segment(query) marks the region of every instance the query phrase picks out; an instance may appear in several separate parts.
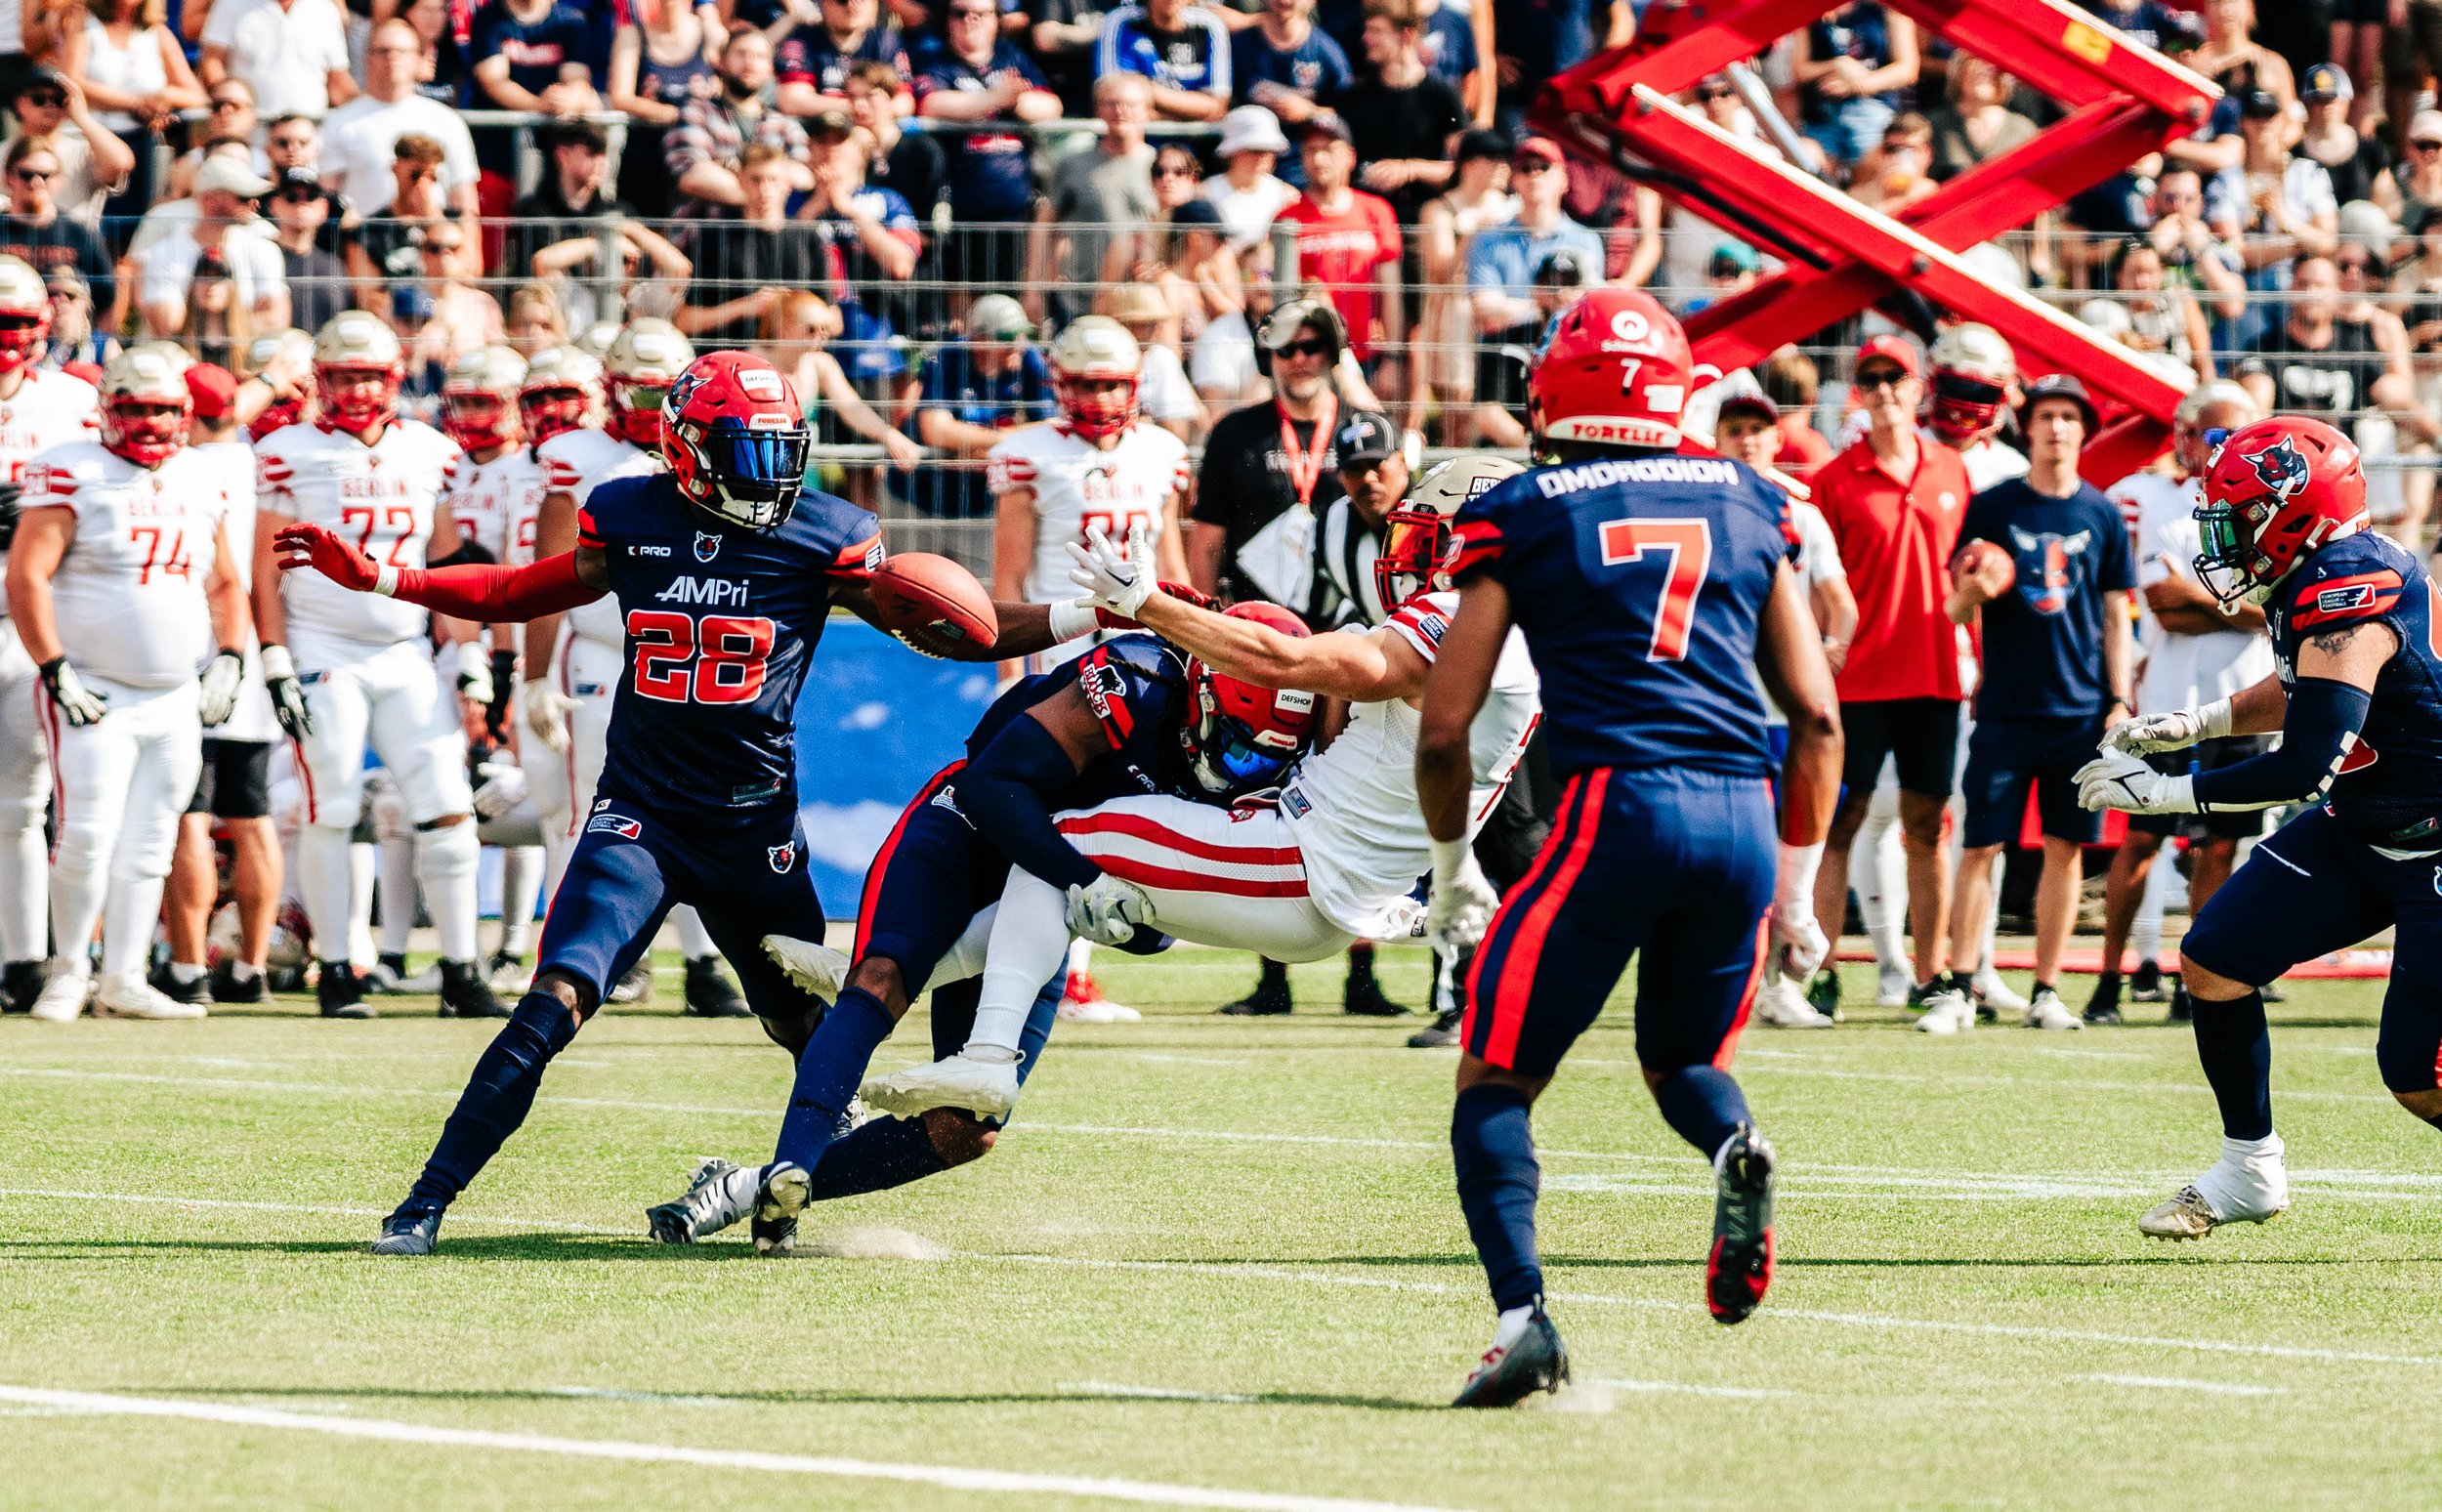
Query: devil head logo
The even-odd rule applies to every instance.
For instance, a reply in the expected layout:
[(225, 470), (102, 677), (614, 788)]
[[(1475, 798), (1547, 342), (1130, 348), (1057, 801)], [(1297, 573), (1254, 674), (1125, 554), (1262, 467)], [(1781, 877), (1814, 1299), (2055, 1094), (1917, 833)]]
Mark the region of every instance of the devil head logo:
[(2286, 437), (2263, 451), (2248, 456), (2259, 480), (2275, 497), (2285, 502), (2304, 488), (2311, 477), (2309, 465), (2291, 440)]
[(2093, 538), (2090, 530), (2065, 535), (2054, 532), (2029, 532), (2012, 525), (2010, 531), (2018, 560), (2019, 579), (2028, 606), (2040, 614), (2056, 615), (2067, 609), (2073, 585), (2072, 563), (2087, 551)]
[(695, 394), (703, 387), (706, 380), (703, 374), (691, 370), (683, 373), (670, 389), (665, 397), (664, 407), (667, 412), (673, 415), (683, 413)]
[(793, 866), (796, 854), (796, 844), (793, 840), (784, 845), (767, 847), (767, 859), (772, 872), (786, 875)]

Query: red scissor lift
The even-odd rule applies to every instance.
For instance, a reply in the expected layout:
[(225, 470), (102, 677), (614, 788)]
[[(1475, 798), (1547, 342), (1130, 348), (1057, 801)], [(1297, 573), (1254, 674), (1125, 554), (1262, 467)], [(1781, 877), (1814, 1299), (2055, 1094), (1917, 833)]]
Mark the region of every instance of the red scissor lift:
[(1573, 151), (1625, 170), (1677, 202), (1785, 260), (1785, 271), (1688, 321), (1698, 362), (1728, 372), (1907, 289), (1958, 316), (1990, 324), (2011, 342), (2026, 372), (2064, 371), (2082, 379), (2111, 418), (2081, 458), (2085, 477), (2106, 484), (2144, 465), (2165, 448), (2180, 389), (2129, 354), (2022, 292), (1984, 283), (1956, 254), (2033, 222), (2037, 216), (2204, 124), (2220, 93), (2215, 86), (2059, 0), (1883, 0), (1924, 29), (1999, 65), (2070, 108), (2067, 116), (2016, 148), (1962, 173), (1894, 218), (1869, 208), (1754, 145), (1720, 131), (1674, 101), (1683, 90), (1838, 8), (1822, 0), (1658, 0), (1637, 39), (1553, 78), (1530, 111), (1534, 125)]

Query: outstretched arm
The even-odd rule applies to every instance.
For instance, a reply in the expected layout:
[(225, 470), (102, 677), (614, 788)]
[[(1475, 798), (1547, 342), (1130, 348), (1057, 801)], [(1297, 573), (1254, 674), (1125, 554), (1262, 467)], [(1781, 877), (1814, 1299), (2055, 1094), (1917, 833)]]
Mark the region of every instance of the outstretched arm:
[(608, 591), (607, 560), (600, 548), (580, 545), (572, 552), (515, 568), (494, 565), (468, 565), (430, 569), (408, 568), (381, 565), (320, 525), (294, 523), (278, 530), (274, 542), (282, 571), (311, 567), (352, 591), (378, 593), (419, 605), (442, 614), (490, 623), (523, 621), (593, 602)]
[[(1098, 626), (1090, 610), (1060, 615), (1069, 606), (995, 601), (993, 606), (998, 627), (998, 638), (989, 646), (942, 642), (937, 653), (955, 661), (983, 661), (1021, 658), (1049, 649), (1056, 644), (1092, 632)], [(834, 586), (833, 603), (887, 633), (897, 634), (882, 618), (865, 582), (843, 579)]]

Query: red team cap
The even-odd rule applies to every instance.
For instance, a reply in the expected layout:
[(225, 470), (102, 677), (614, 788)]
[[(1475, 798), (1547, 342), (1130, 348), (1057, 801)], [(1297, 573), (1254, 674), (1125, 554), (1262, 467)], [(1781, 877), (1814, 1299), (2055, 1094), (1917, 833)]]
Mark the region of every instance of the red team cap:
[(1914, 378), (1922, 377), (1921, 361), (1914, 346), (1902, 337), (1886, 334), (1874, 337), (1861, 344), (1851, 369), (1862, 368), (1871, 359), (1879, 358), (1897, 364), (1907, 376)]
[(1679, 323), (1652, 296), (1634, 289), (1596, 289), (1562, 314), (1530, 379), (1530, 423), (1538, 439), (1666, 449), (1679, 445), (1681, 417), (1691, 386), (1694, 364), (1689, 343)]

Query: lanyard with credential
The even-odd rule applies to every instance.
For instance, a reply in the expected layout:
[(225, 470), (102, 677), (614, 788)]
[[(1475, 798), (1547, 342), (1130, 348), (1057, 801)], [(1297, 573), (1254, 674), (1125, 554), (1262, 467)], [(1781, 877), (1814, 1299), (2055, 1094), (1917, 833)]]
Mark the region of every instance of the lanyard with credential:
[(1336, 395), (1326, 394), (1309, 446), (1301, 448), (1294, 435), (1293, 424), (1284, 411), (1280, 412), (1281, 433), (1284, 451), (1289, 465), (1290, 477), (1297, 504), (1310, 509), (1312, 497), (1319, 483), (1325, 454), (1330, 445), (1337, 405)]

